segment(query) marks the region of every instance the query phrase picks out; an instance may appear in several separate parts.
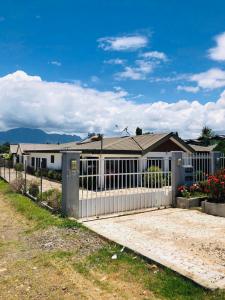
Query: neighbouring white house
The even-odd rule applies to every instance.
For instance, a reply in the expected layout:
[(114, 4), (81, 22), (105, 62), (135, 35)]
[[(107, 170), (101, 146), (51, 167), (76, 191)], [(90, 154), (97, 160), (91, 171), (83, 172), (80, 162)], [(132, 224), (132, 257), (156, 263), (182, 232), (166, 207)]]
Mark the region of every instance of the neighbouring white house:
[(13, 162), (14, 166), (17, 163), (21, 163), (27, 166), (33, 167), (35, 170), (41, 167), (43, 168), (56, 170), (60, 170), (61, 168), (61, 162), (62, 156), (59, 150), (63, 147), (62, 146), (58, 144), (37, 144), (23, 143), (19, 143), (21, 144), (14, 145), (10, 145), (10, 153), (12, 154), (13, 158)]
[(114, 158), (150, 158), (161, 159), (162, 163), (159, 167), (165, 170), (169, 170), (169, 159), (172, 155), (172, 151), (182, 151), (188, 153), (192, 153), (196, 151), (191, 146), (186, 143), (174, 133), (161, 133), (159, 134), (147, 134), (134, 136), (116, 137), (106, 137), (102, 138), (98, 136), (93, 137), (80, 142), (75, 142), (63, 144), (18, 144), (17, 149), (15, 154), (15, 145), (11, 145), (12, 147), (14, 163), (18, 162), (23, 163), (35, 169), (42, 168), (57, 170), (61, 170), (62, 166), (62, 154), (61, 152), (66, 150), (81, 151), (81, 158), (99, 158), (103, 159)]

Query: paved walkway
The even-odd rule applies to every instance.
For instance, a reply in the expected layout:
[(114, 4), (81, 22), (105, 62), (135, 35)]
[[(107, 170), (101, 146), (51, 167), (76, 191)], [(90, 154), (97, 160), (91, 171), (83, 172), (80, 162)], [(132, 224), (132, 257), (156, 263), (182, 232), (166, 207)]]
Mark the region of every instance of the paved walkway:
[(225, 218), (210, 216), (194, 210), (170, 209), (160, 210), (131, 215), (91, 221), (84, 223), (87, 227), (110, 240), (112, 240), (143, 255), (148, 258), (157, 262), (191, 279), (201, 285), (210, 289), (225, 288)]

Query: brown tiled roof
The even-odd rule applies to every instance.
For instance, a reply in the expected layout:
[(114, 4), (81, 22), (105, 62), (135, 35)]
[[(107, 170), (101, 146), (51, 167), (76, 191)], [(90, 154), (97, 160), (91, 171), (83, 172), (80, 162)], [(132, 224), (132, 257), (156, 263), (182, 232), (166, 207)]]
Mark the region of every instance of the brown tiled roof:
[(199, 145), (189, 144), (189, 146), (190, 146), (197, 152), (209, 152), (213, 151), (216, 146), (216, 143), (215, 145), (211, 145), (207, 146)]
[(59, 150), (61, 149), (59, 144), (40, 144), (24, 143), (20, 143), (19, 146), (21, 150), (22, 153), (33, 151), (40, 151), (44, 150), (42, 151), (51, 150)]
[(102, 150), (103, 153), (129, 153), (142, 154), (146, 151), (150, 151), (152, 150), (165, 141), (171, 138), (176, 139), (177, 143), (183, 145), (183, 148), (187, 149), (187, 151), (193, 151), (191, 147), (184, 143), (184, 141), (178, 138), (175, 134), (171, 133), (162, 133), (158, 134), (146, 134), (138, 136), (112, 137), (104, 137), (102, 142), (96, 138), (88, 139), (82, 142), (74, 142), (57, 145), (51, 144), (20, 144), (21, 150), (24, 152), (48, 152), (52, 151), (57, 152), (65, 150), (70, 150), (81, 151), (89, 153), (98, 153)]
[[(153, 149), (161, 143), (168, 139), (172, 137), (177, 140), (177, 142), (183, 145), (188, 151), (193, 152), (193, 149), (190, 147), (182, 140), (172, 133), (164, 133), (160, 134), (148, 134), (136, 136), (117, 137), (109, 138), (103, 138), (102, 150), (103, 152), (116, 151), (121, 151), (134, 152), (138, 152), (142, 153), (148, 150), (149, 151)], [(67, 144), (68, 150), (93, 151), (101, 151), (101, 140), (96, 141), (92, 141), (88, 140), (83, 142)]]

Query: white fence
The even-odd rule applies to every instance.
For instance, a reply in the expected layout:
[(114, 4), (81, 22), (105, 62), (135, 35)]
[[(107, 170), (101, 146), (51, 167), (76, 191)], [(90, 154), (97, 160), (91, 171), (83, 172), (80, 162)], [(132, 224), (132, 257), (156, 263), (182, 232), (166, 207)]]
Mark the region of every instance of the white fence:
[(225, 169), (225, 156), (223, 153), (220, 157), (220, 167), (221, 169)]
[(82, 219), (86, 218), (102, 216), (103, 215), (124, 213), (124, 212), (154, 208), (166, 207), (171, 205), (172, 201), (171, 182), (170, 159), (146, 159), (142, 158), (138, 159), (120, 159), (122, 158), (106, 159), (80, 159), (80, 180), (79, 203), (79, 214)]
[(182, 164), (185, 166), (189, 166), (193, 167), (193, 181), (196, 182), (205, 181), (210, 173), (211, 173), (211, 162), (212, 158), (210, 154), (190, 154), (184, 153), (183, 155), (183, 159)]

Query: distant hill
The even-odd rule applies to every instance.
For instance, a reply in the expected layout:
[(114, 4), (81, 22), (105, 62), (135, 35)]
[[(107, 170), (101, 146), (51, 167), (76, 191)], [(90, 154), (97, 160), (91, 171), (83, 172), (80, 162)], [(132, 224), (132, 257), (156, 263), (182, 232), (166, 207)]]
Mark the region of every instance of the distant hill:
[(12, 143), (10, 144), (17, 143), (64, 143), (76, 141), (80, 141), (81, 139), (80, 137), (76, 135), (58, 134), (49, 134), (40, 129), (20, 128), (16, 128), (6, 131), (0, 131), (0, 144), (7, 142)]

